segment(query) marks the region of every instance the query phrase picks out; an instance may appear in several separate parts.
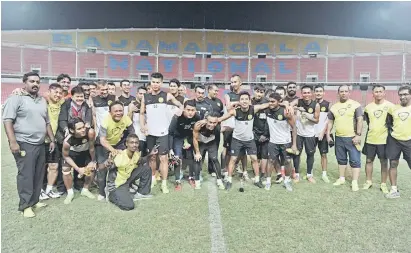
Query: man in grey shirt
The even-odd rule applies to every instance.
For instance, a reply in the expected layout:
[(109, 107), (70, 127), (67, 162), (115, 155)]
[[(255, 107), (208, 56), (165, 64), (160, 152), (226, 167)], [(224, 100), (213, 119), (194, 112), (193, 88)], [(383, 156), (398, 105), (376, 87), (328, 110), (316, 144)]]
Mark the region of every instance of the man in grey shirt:
[(46, 206), (47, 205), (39, 202), (39, 198), (44, 177), (46, 152), (45, 147), (45, 138), (47, 134), (51, 141), (50, 145), (49, 152), (53, 152), (55, 147), (55, 139), (49, 121), (46, 100), (38, 94), (40, 87), (40, 78), (38, 73), (30, 72), (23, 75), (23, 82), (25, 86), (19, 93), (11, 95), (6, 101), (3, 110), (3, 121), (6, 133), (8, 138), (10, 149), (15, 159), (18, 170), (17, 179), (17, 187), (20, 200), (18, 210), (23, 212), (24, 217), (34, 217), (35, 215), (32, 208), (37, 208)]

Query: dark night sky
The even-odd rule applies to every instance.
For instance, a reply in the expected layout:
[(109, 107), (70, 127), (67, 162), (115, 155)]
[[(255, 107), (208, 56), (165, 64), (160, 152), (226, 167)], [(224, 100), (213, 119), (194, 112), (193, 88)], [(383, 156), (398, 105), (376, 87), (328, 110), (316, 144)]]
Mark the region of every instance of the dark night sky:
[(411, 40), (411, 2), (1, 2), (2, 30), (35, 29), (65, 29), (128, 28), (132, 27), (139, 28), (196, 28), (269, 31), (372, 38)]

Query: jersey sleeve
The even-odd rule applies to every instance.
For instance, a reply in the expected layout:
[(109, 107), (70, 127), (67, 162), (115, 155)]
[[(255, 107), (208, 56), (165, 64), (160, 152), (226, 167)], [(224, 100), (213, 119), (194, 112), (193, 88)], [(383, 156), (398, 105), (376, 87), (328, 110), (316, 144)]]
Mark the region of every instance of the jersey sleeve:
[(335, 120), (335, 117), (333, 112), (332, 111), (331, 109), (328, 114), (328, 119), (331, 120)]
[(355, 118), (362, 117), (363, 115), (363, 111), (361, 106), (359, 105), (355, 110)]

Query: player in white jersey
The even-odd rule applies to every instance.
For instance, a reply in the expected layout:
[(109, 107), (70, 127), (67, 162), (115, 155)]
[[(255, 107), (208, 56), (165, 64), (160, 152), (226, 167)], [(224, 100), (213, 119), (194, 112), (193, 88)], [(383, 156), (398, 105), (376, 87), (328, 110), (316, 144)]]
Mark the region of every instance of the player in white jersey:
[(128, 116), (132, 119), (135, 132), (139, 139), (139, 148), (142, 157), (146, 156), (148, 154), (147, 151), (146, 138), (145, 134), (141, 131), (140, 126), (140, 113), (141, 101), (143, 97), (147, 92), (146, 88), (142, 86), (138, 88), (136, 95), (136, 99), (130, 106), (130, 110), (128, 114)]
[(308, 85), (305, 85), (301, 87), (302, 98), (293, 101), (291, 105), (297, 107), (296, 115), (297, 141), (296, 139), (298, 152), (295, 156), (294, 162), (295, 172), (295, 182), (298, 182), (300, 180), (299, 175), (299, 171), (301, 159), (301, 153), (304, 146), (307, 157), (307, 180), (311, 183), (315, 183), (313, 175), (314, 156), (316, 149), (315, 126), (318, 122), (320, 113), (320, 107), (315, 100), (312, 99), (312, 87)]
[[(160, 160), (160, 170), (162, 181), (161, 189), (163, 193), (169, 193), (169, 190), (167, 186), (168, 166), (168, 155), (169, 149), (168, 130), (170, 122), (169, 122), (167, 106), (168, 101), (171, 101), (174, 105), (178, 106), (181, 111), (183, 111), (183, 105), (171, 94), (160, 90), (163, 82), (163, 75), (160, 73), (153, 73), (151, 76), (151, 86), (152, 90), (151, 94), (145, 94), (141, 101), (140, 116), (140, 121), (141, 131), (147, 135), (147, 148), (149, 153), (155, 146), (159, 145), (158, 152)], [(150, 159), (150, 164), (153, 174), (152, 186), (156, 185), (155, 174), (157, 163), (156, 156), (152, 156)]]
[(280, 155), (284, 158), (285, 174), (284, 186), (288, 191), (292, 191), (291, 181), (290, 177), (291, 173), (291, 157), (287, 151), (290, 147), (294, 153), (297, 149), (296, 144), (296, 128), (294, 114), (289, 112), (283, 107), (279, 106), (282, 100), (280, 95), (277, 93), (272, 93), (269, 97), (269, 109), (266, 110), (267, 122), (269, 130), (270, 140), (268, 146), (268, 154), (270, 162), (269, 166), (267, 168), (267, 180), (265, 188), (269, 190), (271, 186), (271, 179), (270, 174), (274, 164), (278, 164)]
[(315, 130), (316, 134), (315, 135), (317, 144), (321, 157), (322, 176), (322, 180), (327, 183), (330, 182), (327, 175), (327, 154), (329, 150), (327, 139), (328, 114), (330, 107), (330, 102), (323, 99), (324, 95), (324, 88), (321, 84), (314, 87), (314, 93), (316, 101), (320, 106), (320, 111), (319, 122), (315, 126)]
[(247, 153), (250, 157), (255, 176), (254, 181), (254, 185), (260, 188), (264, 187), (259, 179), (259, 167), (257, 157), (257, 148), (254, 139), (253, 125), (255, 114), (261, 110), (267, 109), (269, 105), (268, 103), (252, 106), (249, 92), (244, 91), (239, 93), (239, 107), (231, 110), (226, 114), (219, 118), (220, 122), (228, 119), (234, 116), (235, 124), (230, 149), (230, 159), (228, 167), (228, 174), (226, 188), (228, 191), (232, 186), (232, 173), (238, 156)]

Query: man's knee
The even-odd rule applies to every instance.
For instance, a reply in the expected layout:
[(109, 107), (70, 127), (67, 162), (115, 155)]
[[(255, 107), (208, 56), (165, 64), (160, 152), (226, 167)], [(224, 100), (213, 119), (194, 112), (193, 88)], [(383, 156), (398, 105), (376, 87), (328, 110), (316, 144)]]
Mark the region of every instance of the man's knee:
[(393, 169), (397, 169), (399, 162), (398, 160), (390, 160), (390, 170)]
[(366, 158), (366, 163), (369, 164), (374, 162), (374, 159), (372, 158)]
[(160, 157), (159, 158), (161, 163), (168, 163), (168, 159), (167, 155), (160, 155)]
[(47, 172), (56, 174), (58, 169), (58, 163), (49, 163), (48, 166)]
[(257, 156), (255, 155), (250, 155), (250, 158), (251, 162), (257, 162)]
[(72, 173), (73, 169), (69, 167), (62, 167), (62, 174), (65, 176), (70, 175)]

